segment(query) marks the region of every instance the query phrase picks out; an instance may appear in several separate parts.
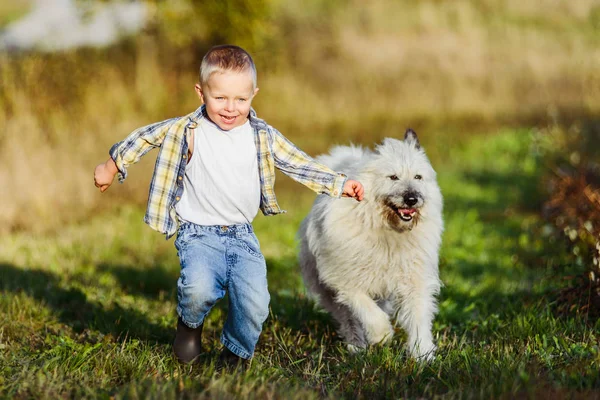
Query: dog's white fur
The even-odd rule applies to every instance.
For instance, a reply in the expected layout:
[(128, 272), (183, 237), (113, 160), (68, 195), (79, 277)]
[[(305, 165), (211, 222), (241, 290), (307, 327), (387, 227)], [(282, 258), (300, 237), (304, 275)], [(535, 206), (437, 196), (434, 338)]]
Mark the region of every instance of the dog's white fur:
[(436, 296), (441, 286), (438, 273), (438, 263), (443, 225), (442, 213), (443, 201), (434, 170), (420, 145), (415, 133), (408, 129), (403, 141), (387, 138), (373, 151), (359, 147), (336, 147), (328, 154), (317, 159), (335, 170), (345, 171), (350, 178), (360, 181), (365, 189), (364, 199), (360, 203), (353, 199), (333, 199), (324, 195), (318, 196), (310, 213), (302, 223), (299, 233), (301, 244), (299, 259), (305, 284), (323, 308), (330, 312), (339, 325), (339, 332), (352, 351), (390, 340), (393, 334), (392, 320), (400, 324), (407, 333), (409, 350), (413, 356), (431, 359), (436, 348), (431, 333), (432, 321), (437, 310)]

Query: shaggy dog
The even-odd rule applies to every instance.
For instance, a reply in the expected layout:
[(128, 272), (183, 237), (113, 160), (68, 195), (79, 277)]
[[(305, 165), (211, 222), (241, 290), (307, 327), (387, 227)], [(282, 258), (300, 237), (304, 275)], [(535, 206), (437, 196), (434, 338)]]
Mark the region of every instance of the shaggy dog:
[(390, 340), (394, 332), (391, 321), (395, 320), (407, 332), (409, 353), (416, 357), (433, 358), (436, 347), (431, 334), (432, 321), (437, 310), (436, 300), (441, 284), (438, 274), (438, 256), (443, 228), (442, 210), (443, 200), (436, 179), (436, 174), (412, 130), (408, 130), (403, 141), (387, 138), (372, 151), (358, 147), (336, 147), (327, 155), (320, 156), (318, 160), (335, 170), (347, 171), (348, 176), (361, 182), (365, 189), (364, 201), (336, 200), (324, 195), (318, 196), (299, 230), (301, 245), (299, 260), (305, 285), (324, 309), (330, 313), (339, 325), (339, 333), (353, 351)]

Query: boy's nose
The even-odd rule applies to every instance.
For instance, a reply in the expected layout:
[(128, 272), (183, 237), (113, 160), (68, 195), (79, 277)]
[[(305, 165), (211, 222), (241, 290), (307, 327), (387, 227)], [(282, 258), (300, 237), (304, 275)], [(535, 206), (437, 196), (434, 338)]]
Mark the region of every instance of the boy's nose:
[(234, 111), (235, 109), (235, 101), (231, 100), (228, 100), (226, 104), (226, 110), (229, 111)]

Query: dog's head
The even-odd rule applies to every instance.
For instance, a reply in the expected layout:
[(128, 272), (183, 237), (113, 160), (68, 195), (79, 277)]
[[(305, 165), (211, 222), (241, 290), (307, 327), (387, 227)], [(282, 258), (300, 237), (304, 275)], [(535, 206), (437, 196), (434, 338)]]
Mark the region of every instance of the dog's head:
[(422, 218), (427, 217), (427, 210), (429, 203), (438, 203), (441, 209), (441, 194), (436, 179), (436, 174), (422, 148), (415, 132), (410, 129), (405, 132), (404, 141), (390, 138), (386, 138), (375, 150), (364, 171), (364, 178), (366, 186), (370, 193), (369, 197), (378, 207), (386, 223), (393, 229), (400, 232), (412, 229)]

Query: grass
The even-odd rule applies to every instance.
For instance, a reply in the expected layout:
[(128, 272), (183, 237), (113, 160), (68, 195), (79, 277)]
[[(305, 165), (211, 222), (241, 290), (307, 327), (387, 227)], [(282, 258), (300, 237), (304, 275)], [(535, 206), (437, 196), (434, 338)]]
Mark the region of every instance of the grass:
[(170, 355), (176, 320), (175, 309), (178, 262), (172, 244), (142, 224), (142, 209), (126, 205), (114, 214), (102, 214), (76, 225), (65, 226), (54, 235), (13, 234), (0, 236), (0, 398), (129, 398), (133, 399), (206, 398), (427, 398), (600, 397), (599, 323), (587, 319), (585, 315), (557, 316), (553, 310), (554, 290), (562, 285), (556, 272), (572, 273), (577, 269), (565, 248), (550, 235), (537, 213), (541, 200), (539, 182), (540, 167), (530, 150), (531, 139), (529, 131), (505, 131), (493, 136), (481, 136), (454, 146), (435, 164), (445, 198), (445, 230), (440, 269), (445, 286), (440, 296), (440, 311), (434, 323), (434, 334), (439, 346), (438, 357), (430, 364), (421, 364), (407, 357), (403, 348), (406, 338), (400, 330), (390, 346), (375, 347), (357, 355), (350, 355), (336, 336), (333, 322), (304, 296), (295, 258), (294, 234), (313, 197), (285, 181), (280, 201), (289, 214), (269, 218), (259, 217), (254, 224), (268, 262), (272, 312), (265, 325), (250, 371), (216, 374), (214, 362), (219, 350), (218, 338), (226, 309), (222, 303), (213, 310), (206, 324), (204, 342), (207, 352), (198, 366), (179, 366)]

